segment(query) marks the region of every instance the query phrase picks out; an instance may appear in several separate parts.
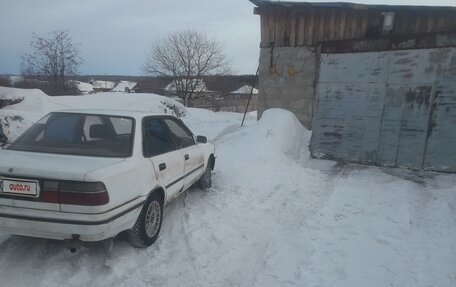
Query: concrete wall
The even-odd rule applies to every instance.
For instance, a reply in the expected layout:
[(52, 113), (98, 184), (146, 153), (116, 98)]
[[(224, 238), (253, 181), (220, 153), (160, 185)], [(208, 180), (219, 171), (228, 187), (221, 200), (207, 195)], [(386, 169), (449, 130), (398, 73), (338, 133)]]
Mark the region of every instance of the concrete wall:
[(265, 109), (272, 108), (283, 108), (293, 112), (306, 128), (311, 129), (312, 125), (315, 80), (316, 70), (316, 56), (315, 51), (307, 47), (280, 47), (276, 48), (262, 48), (260, 55), (258, 112), (259, 119)]
[(439, 171), (456, 172), (456, 48), (442, 48), (343, 54), (321, 53), (319, 82), (317, 88), (317, 103), (311, 147), (312, 156), (322, 158), (328, 158), (387, 166), (400, 166), (414, 168), (422, 168)]

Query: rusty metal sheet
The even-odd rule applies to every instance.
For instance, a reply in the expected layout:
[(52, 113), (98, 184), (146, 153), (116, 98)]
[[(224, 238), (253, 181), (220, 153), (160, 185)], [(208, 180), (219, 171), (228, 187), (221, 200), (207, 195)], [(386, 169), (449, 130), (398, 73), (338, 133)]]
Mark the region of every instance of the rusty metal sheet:
[(317, 107), (313, 127), (313, 134), (311, 142), (311, 152), (314, 157), (335, 159), (353, 162), (366, 163), (387, 166), (402, 166), (412, 168), (423, 168), (439, 171), (456, 172), (456, 47), (430, 49), (344, 54), (322, 54), (320, 62), (320, 79), (317, 85)]
[(441, 81), (436, 88), (432, 114), (429, 127), (428, 138), (425, 157), (424, 166), (426, 169), (446, 171), (449, 172), (456, 172), (456, 89), (454, 81)]
[(319, 78), (321, 83), (383, 83), (387, 81), (388, 65), (390, 52), (379, 52), (377, 53), (366, 53), (344, 54), (321, 54), (321, 69)]
[(368, 83), (359, 84), (348, 84), (326, 83), (320, 86), (320, 92), (319, 105), (321, 113), (327, 115), (319, 118), (320, 122), (319, 129), (314, 131), (314, 139), (320, 143), (322, 148), (314, 151), (324, 153), (331, 157), (336, 157), (340, 154), (344, 154), (349, 160), (359, 160), (363, 162), (375, 162), (379, 137), (380, 121), (383, 104), (384, 85)]
[(381, 121), (380, 137), (378, 149), (378, 164), (386, 166), (396, 166), (397, 158), (397, 151), (398, 151), (402, 117), (404, 107), (403, 106), (405, 101), (403, 96), (407, 89), (407, 85), (387, 85), (386, 90), (384, 105)]
[(413, 168), (420, 168), (423, 163), (425, 150), (426, 146), (427, 134), (431, 109), (432, 93), (432, 86), (421, 85), (419, 86), (409, 86), (405, 92), (405, 101), (403, 106), (402, 117), (400, 124), (399, 140), (398, 144), (396, 165), (399, 166)]

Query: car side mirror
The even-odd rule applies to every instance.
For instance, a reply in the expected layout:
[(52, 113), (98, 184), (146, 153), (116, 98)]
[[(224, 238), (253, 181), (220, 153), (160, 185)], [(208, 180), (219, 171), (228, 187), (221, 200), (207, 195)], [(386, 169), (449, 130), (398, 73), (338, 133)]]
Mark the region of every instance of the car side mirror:
[(201, 135), (197, 136), (196, 141), (199, 143), (207, 143), (207, 137), (203, 136), (199, 136)]

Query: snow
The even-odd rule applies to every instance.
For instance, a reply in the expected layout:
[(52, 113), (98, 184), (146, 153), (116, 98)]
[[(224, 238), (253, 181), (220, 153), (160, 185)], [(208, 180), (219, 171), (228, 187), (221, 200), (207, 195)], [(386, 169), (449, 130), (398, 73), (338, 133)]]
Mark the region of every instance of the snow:
[(259, 93), (258, 89), (255, 88), (254, 87), (252, 92), (252, 86), (248, 85), (245, 85), (230, 93), (233, 94), (245, 94), (250, 95), (250, 93), (255, 94), (255, 95)]
[[(134, 249), (120, 237), (115, 239), (113, 249), (109, 251), (99, 245), (84, 245), (74, 254), (68, 252), (63, 242), (15, 236), (0, 235), (0, 277), (4, 286), (345, 286), (456, 286), (456, 175), (345, 164), (311, 158), (307, 149), (310, 133), (288, 111), (273, 109), (264, 112), (260, 121), (256, 122), (254, 113), (248, 114), (245, 128), (240, 128), (242, 114), (213, 112), (191, 108), (182, 119), (198, 134), (207, 135), (216, 146), (217, 158), (212, 187), (207, 191), (192, 189), (165, 207), (162, 230), (158, 241), (148, 249)], [(46, 98), (35, 91), (32, 96), (23, 91), (25, 102), (16, 105), (15, 112), (25, 118), (29, 115), (26, 108), (34, 103), (38, 108), (38, 98), (45, 102), (46, 109), (60, 105), (83, 106), (95, 103), (94, 96)], [(136, 94), (115, 99), (118, 104), (125, 100), (130, 108), (137, 108), (137, 103), (156, 96)], [(106, 94), (104, 99), (114, 99), (112, 94)], [(161, 102), (152, 100), (148, 108)]]
[(134, 88), (137, 84), (136, 82), (126, 81), (119, 81), (116, 86), (111, 90), (114, 92), (125, 92), (127, 88), (128, 91), (135, 89)]
[(0, 100), (8, 100), (12, 101), (23, 100), (23, 98), (24, 100), (23, 91), (26, 92), (26, 90), (9, 88), (1, 87), (0, 88)]
[(18, 136), (28, 127), (52, 110), (64, 109), (65, 106), (56, 103), (53, 97), (49, 97), (40, 90), (36, 89), (21, 89), (0, 87), (0, 95), (5, 95), (5, 97), (14, 98), (21, 98), (24, 100), (17, 104), (8, 106), (0, 109), (0, 123), (4, 133), (11, 142), (13, 140)]
[(166, 113), (175, 114), (173, 108), (174, 106), (179, 113), (185, 113), (185, 107), (181, 104), (166, 97), (150, 94), (144, 94), (138, 93), (134, 94), (109, 92), (86, 95), (87, 96), (59, 96), (51, 97), (36, 89), (20, 89), (0, 87), (0, 97), (17, 98), (24, 98), (23, 102), (0, 109), (0, 121), (2, 125), (3, 131), (11, 142), (33, 123), (37, 121), (48, 113), (54, 111), (72, 109), (76, 108), (81, 109), (120, 109)]

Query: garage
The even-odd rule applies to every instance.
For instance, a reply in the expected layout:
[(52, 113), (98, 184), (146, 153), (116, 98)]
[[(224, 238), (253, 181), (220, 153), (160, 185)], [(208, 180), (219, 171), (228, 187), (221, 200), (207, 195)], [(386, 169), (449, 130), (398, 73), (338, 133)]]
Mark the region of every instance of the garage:
[(423, 49), (403, 49), (367, 52), (347, 52), (347, 47), (339, 45), (323, 45), (320, 57), (320, 70), (316, 96), (317, 100), (311, 144), (311, 152), (314, 157), (378, 165), (449, 172), (456, 172), (456, 47), (439, 47)]

